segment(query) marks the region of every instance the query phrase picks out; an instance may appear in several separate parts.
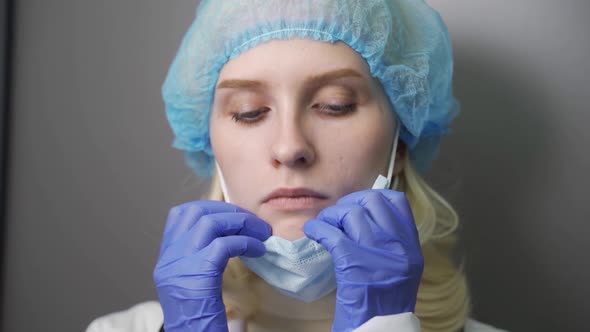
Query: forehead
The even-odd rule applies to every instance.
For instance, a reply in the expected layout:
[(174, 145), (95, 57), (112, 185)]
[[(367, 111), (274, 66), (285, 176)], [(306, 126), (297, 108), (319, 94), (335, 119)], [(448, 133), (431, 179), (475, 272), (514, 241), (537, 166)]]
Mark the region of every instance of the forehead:
[(278, 82), (301, 81), (310, 76), (315, 76), (325, 72), (347, 69), (354, 70), (367, 80), (371, 77), (367, 63), (359, 54), (343, 42), (330, 43), (306, 39), (291, 39), (289, 40), (272, 40), (259, 45), (228, 61), (222, 68), (219, 75), (218, 81), (226, 79), (243, 79), (262, 80), (270, 82)]

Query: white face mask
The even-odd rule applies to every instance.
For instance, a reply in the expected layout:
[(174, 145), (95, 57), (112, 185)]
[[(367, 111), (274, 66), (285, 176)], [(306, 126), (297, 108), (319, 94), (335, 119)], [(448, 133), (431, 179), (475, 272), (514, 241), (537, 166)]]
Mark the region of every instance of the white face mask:
[[(245, 257), (240, 257), (241, 261), (265, 281), (286, 296), (298, 299), (307, 303), (315, 301), (332, 292), (336, 287), (336, 282), (333, 263), (331, 255), (327, 250), (316, 242), (306, 237), (291, 241), (276, 236), (272, 236), (264, 242), (267, 251), (264, 256), (255, 258)], [(390, 188), (395, 160), (399, 131), (396, 127), (387, 177), (379, 175), (373, 185), (372, 189), (383, 189)], [(218, 165), (216, 165), (223, 194), (226, 202), (231, 202), (228, 193), (222, 173)], [(392, 188), (397, 188), (397, 177)]]

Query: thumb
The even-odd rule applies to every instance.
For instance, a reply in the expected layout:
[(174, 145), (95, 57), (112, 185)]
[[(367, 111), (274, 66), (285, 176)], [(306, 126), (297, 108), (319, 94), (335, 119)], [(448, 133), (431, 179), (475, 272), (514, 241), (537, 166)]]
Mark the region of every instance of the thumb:
[(328, 251), (332, 254), (334, 250), (337, 250), (337, 247), (341, 244), (349, 241), (345, 234), (339, 229), (321, 220), (313, 218), (309, 220), (304, 224), (303, 229), (304, 233), (311, 239), (317, 242), (321, 245)]
[(258, 257), (264, 255), (266, 251), (265, 245), (259, 240), (248, 236), (238, 235), (232, 236), (220, 237), (213, 240), (207, 248), (206, 256), (208, 256), (210, 261), (214, 262), (215, 266), (223, 268), (227, 265), (228, 259), (237, 256)]

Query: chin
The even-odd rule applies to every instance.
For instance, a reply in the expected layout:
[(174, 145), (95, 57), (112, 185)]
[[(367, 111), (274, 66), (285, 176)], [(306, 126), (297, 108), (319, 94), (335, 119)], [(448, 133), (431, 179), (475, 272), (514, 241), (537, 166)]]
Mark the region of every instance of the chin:
[(287, 216), (273, 216), (273, 218), (265, 219), (272, 227), (272, 235), (280, 237), (290, 241), (296, 240), (305, 236), (303, 232), (303, 226), (306, 221), (317, 216), (317, 212), (313, 214), (303, 214)]
[(273, 230), (273, 235), (284, 239), (289, 241), (293, 241), (297, 240), (306, 236), (302, 230), (297, 230), (299, 231), (291, 231), (281, 232), (279, 231), (275, 233)]

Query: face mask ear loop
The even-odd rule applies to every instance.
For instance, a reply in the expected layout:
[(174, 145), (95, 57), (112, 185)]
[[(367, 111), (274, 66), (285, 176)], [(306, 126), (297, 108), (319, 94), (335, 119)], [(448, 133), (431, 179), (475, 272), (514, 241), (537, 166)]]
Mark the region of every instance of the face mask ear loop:
[(387, 188), (392, 189), (397, 189), (398, 184), (398, 180), (397, 176), (394, 180), (393, 184), (393, 188), (391, 187), (394, 167), (395, 163), (397, 149), (399, 134), (399, 121), (396, 121), (396, 127), (393, 140), (392, 146), (392, 150), (390, 155), (390, 159), (387, 177)]
[(230, 199), (227, 190), (226, 183), (225, 183), (223, 175), (217, 161), (215, 161), (215, 164), (218, 175), (219, 180), (222, 192), (224, 197), (224, 201), (230, 203)]

